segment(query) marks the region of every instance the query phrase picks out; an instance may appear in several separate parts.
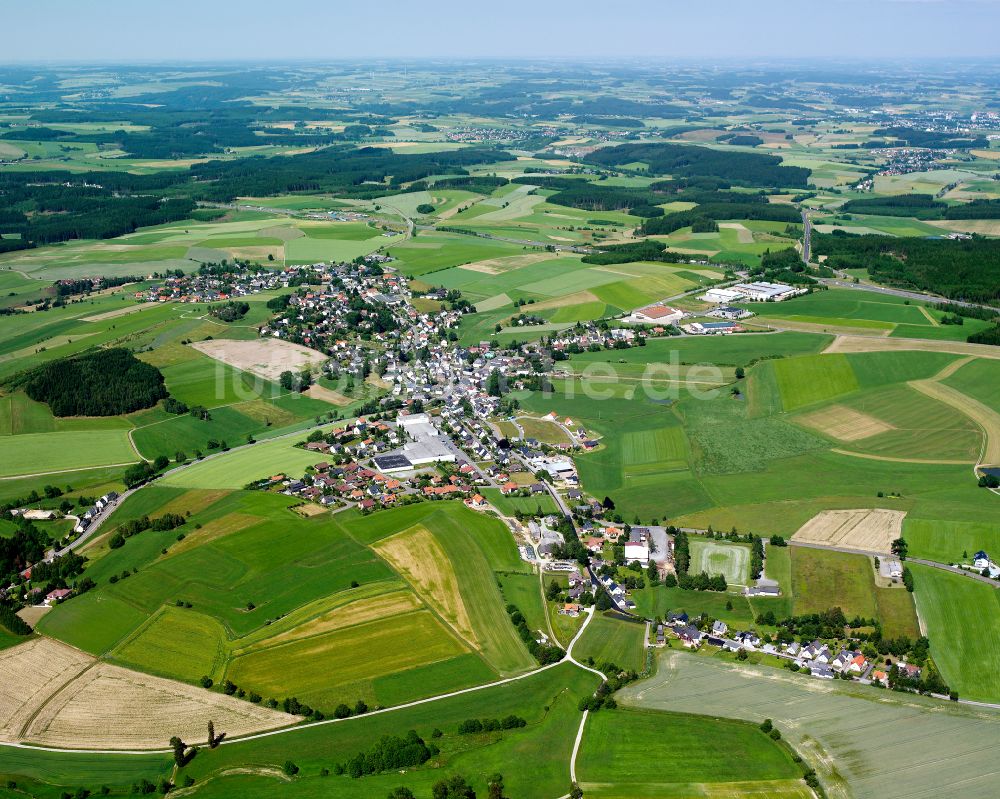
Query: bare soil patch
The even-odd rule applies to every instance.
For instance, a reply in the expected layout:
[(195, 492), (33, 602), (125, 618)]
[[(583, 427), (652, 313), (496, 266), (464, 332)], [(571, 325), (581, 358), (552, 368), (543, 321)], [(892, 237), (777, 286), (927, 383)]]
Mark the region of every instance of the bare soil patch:
[(858, 441), (894, 429), (892, 425), (867, 414), (842, 405), (832, 405), (797, 418), (797, 422), (841, 441)]
[(292, 509), (296, 514), (305, 518), (309, 518), (327, 513), (327, 509), (323, 506), (312, 502), (308, 502), (294, 507)]
[[(990, 345), (962, 342), (899, 338), (888, 338), (884, 336), (872, 336), (852, 334), (838, 335), (824, 351), (824, 353), (847, 353), (889, 351), (928, 351), (945, 352), (991, 358), (1000, 358), (1000, 348)], [(775, 320), (776, 324), (791, 327), (784, 320)]]
[(736, 231), (738, 244), (752, 244), (754, 240), (752, 232), (741, 223), (719, 223), (720, 228), (732, 229)]
[(239, 340), (216, 339), (193, 342), (191, 346), (206, 355), (236, 368), (252, 373), (269, 380), (277, 380), (282, 372), (287, 370), (297, 372), (317, 366), (326, 360), (326, 356), (319, 352), (287, 341), (273, 338), (243, 341)]
[(304, 393), (311, 398), (327, 402), (342, 407), (350, 404), (352, 400), (340, 393), (313, 383)]
[(32, 627), (33, 629), (44, 615), (52, 609), (50, 606), (42, 605), (29, 605), (18, 611), (16, 615)]
[[(118, 309), (88, 316), (82, 317), (81, 321), (94, 322), (117, 318), (157, 307), (159, 303), (148, 302), (144, 303), (129, 305)], [(80, 339), (83, 335), (79, 335), (75, 337)], [(91, 334), (82, 334), (84, 335), (93, 335)]]
[(906, 513), (902, 511), (885, 509), (825, 510), (812, 518), (792, 536), (792, 541), (863, 551), (889, 553), (892, 541), (901, 537), (902, 523)]

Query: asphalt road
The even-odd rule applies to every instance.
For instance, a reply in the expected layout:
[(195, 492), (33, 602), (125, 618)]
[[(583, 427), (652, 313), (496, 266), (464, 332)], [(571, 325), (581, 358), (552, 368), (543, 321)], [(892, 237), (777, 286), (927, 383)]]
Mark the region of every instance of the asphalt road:
[(841, 278), (819, 278), (819, 282), (825, 285), (833, 287), (865, 291), (884, 294), (905, 299), (936, 304), (950, 303), (964, 307), (975, 308), (989, 308), (1000, 313), (1000, 309), (996, 309), (989, 306), (957, 300), (953, 300), (921, 292), (893, 288), (864, 283), (857, 283)]

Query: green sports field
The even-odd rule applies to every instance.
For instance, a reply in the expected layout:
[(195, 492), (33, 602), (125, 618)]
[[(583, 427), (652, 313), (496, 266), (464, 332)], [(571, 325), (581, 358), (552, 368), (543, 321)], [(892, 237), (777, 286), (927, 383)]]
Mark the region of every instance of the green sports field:
[(704, 539), (699, 536), (691, 536), (689, 541), (691, 557), (689, 571), (694, 574), (705, 572), (711, 575), (724, 574), (728, 585), (744, 586), (748, 584), (750, 555), (750, 550), (747, 546)]

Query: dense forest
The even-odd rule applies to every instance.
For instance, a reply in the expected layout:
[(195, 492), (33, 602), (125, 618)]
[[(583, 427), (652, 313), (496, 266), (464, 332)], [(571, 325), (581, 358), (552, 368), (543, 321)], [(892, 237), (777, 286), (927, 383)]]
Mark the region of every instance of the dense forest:
[(114, 348), (93, 351), (82, 355), (55, 360), (14, 376), (6, 384), (12, 388), (22, 388), (31, 399), (48, 404), (54, 416), (113, 416), (151, 407), (167, 396), (164, 379), (158, 369), (137, 359), (128, 349)]
[(813, 233), (812, 244), (814, 255), (827, 255), (826, 265), (836, 268), (865, 268), (875, 281), (933, 292), (949, 298), (995, 304), (1000, 297), (1000, 240), (977, 237), (967, 240), (931, 239), (868, 235), (856, 236), (839, 231), (832, 234)]
[(666, 250), (666, 245), (661, 242), (649, 240), (642, 240), (623, 244), (601, 246), (600, 251), (586, 255), (581, 258), (582, 262), (587, 264), (608, 265), (644, 261), (655, 261), (675, 263), (688, 260), (691, 256)]
[(706, 147), (666, 143), (623, 144), (600, 149), (586, 156), (586, 162), (608, 166), (620, 166), (639, 162), (648, 164), (650, 174), (683, 177), (705, 176), (722, 178), (736, 185), (802, 188), (807, 186), (810, 170), (802, 167), (782, 166), (781, 158), (770, 155), (733, 151), (714, 150)]
[(689, 210), (671, 213), (657, 218), (647, 219), (639, 231), (644, 235), (665, 235), (685, 227), (698, 224), (705, 220), (759, 220), (795, 223), (801, 220), (799, 212), (794, 206), (785, 204), (757, 203), (739, 203), (731, 202), (701, 205)]
[(923, 220), (976, 219), (1000, 219), (1000, 200), (981, 199), (957, 205), (949, 205), (927, 194), (908, 194), (895, 196), (866, 198), (851, 200), (842, 206), (841, 212), (917, 218)]
[(259, 157), (225, 161), (212, 161), (191, 167), (191, 174), (195, 180), (193, 188), (198, 199), (228, 201), (238, 196), (267, 196), (292, 192), (335, 192), (343, 196), (362, 198), (376, 197), (401, 188), (405, 184), (435, 175), (453, 174), (460, 177), (468, 175), (465, 167), (494, 162), (513, 160), (513, 156), (501, 150), (477, 148), (419, 154), (397, 154), (385, 148), (368, 148), (332, 147), (292, 157)]

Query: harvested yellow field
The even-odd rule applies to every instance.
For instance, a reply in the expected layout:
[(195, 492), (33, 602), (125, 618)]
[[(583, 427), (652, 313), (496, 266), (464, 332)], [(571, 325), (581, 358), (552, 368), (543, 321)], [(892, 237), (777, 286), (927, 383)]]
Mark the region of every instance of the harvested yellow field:
[(459, 589), (458, 581), (450, 561), (433, 534), (420, 524), (376, 543), (372, 548), (413, 586), (419, 596), (431, 605), (464, 640), (474, 646), (476, 638), (469, 616)]
[(94, 662), (94, 658), (68, 646), (45, 638), (38, 638), (0, 652), (0, 736), (5, 741), (20, 740), (22, 729), (51, 695), (77, 676)]
[(197, 513), (204, 510), (230, 493), (227, 489), (192, 489), (175, 498), (159, 508), (158, 515), (164, 515), (170, 513), (182, 515), (189, 513)]
[(209, 721), (213, 722), (217, 731), (234, 737), (286, 726), (297, 722), (299, 718), (223, 694), (99, 662), (55, 693), (30, 722), (23, 734), (23, 740), (43, 745), (84, 749), (164, 749), (170, 737), (176, 735), (188, 741), (202, 739)]
[(209, 542), (251, 527), (264, 521), (261, 517), (243, 513), (231, 513), (210, 521), (186, 534), (184, 539), (174, 544), (171, 549), (170, 553), (172, 557), (191, 549), (197, 548)]
[(738, 244), (752, 244), (754, 241), (752, 232), (741, 223), (719, 223), (719, 228), (731, 229), (736, 231)]
[(797, 422), (829, 436), (845, 442), (861, 440), (894, 429), (892, 425), (867, 414), (842, 405), (832, 405), (797, 418)]
[(856, 353), (886, 351), (936, 351), (991, 358), (1000, 358), (1000, 348), (990, 345), (962, 342), (899, 338), (887, 338), (880, 336), (868, 336), (845, 334), (837, 336), (824, 351), (824, 353)]
[(983, 235), (1000, 235), (1000, 220), (983, 219), (975, 220), (931, 220), (926, 223), (949, 231), (960, 232), (977, 233)]
[(206, 355), (234, 367), (270, 380), (277, 380), (282, 372), (287, 370), (298, 372), (317, 366), (326, 360), (326, 356), (319, 352), (300, 345), (278, 339), (271, 338), (255, 340), (237, 340), (215, 339), (193, 342), (191, 346)]
[(393, 618), (420, 609), (422, 605), (416, 595), (407, 589), (384, 595), (362, 599), (330, 610), (292, 629), (235, 651), (235, 655), (243, 655), (253, 651), (312, 637), (386, 618)]
[(935, 380), (910, 381), (910, 386), (933, 398), (945, 403), (960, 411), (977, 423), (983, 431), (985, 439), (979, 465), (990, 466), (1000, 465), (1000, 414), (984, 404), (953, 388)]
[(870, 552), (880, 552), (889, 553), (892, 541), (902, 536), (902, 522), (906, 515), (904, 511), (883, 509), (825, 510), (812, 518), (792, 536), (792, 541)]

